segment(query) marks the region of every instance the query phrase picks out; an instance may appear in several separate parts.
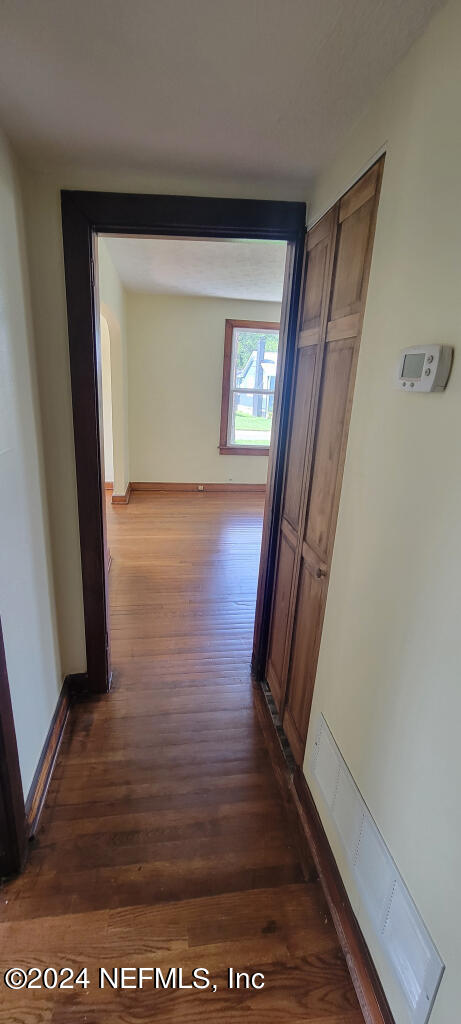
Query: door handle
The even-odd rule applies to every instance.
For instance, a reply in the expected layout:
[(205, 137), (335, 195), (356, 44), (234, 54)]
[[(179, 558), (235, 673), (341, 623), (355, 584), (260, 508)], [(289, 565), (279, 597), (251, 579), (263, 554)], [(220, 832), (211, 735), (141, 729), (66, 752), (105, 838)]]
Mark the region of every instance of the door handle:
[(319, 579), (323, 578), (327, 576), (327, 570), (320, 567), (318, 567), (315, 574), (316, 578)]

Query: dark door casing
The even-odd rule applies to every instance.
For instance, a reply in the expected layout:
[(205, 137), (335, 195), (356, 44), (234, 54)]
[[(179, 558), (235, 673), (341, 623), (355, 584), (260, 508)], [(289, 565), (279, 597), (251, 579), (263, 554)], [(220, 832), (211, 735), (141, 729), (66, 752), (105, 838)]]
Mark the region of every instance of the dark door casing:
[(9, 686), (1, 622), (0, 624), (0, 876), (7, 877), (20, 871), (25, 861), (27, 842), (25, 809), (10, 691)]
[(123, 235), (199, 237), (282, 240), (288, 243), (281, 321), (278, 382), (274, 399), (273, 434), (269, 463), (255, 628), (253, 663), (257, 675), (261, 678), (265, 666), (279, 517), (292, 362), (296, 338), (296, 329), (305, 229), (306, 203), (73, 191), (62, 191), (61, 199), (77, 484), (87, 664), (87, 693), (104, 693), (110, 688), (105, 545), (105, 511), (103, 497), (100, 361), (98, 354), (96, 247), (95, 242), (98, 233)]

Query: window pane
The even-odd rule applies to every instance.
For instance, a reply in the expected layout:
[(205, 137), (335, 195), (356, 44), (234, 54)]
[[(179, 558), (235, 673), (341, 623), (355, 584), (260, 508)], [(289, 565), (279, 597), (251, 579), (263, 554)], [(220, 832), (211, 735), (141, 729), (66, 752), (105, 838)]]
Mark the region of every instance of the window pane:
[(270, 394), (263, 395), (259, 394), (244, 394), (235, 391), (231, 396), (229, 430), (229, 441), (230, 445), (255, 446), (269, 446), (270, 442), (274, 396)]
[(274, 390), (277, 365), (277, 360), (279, 332), (239, 328), (234, 328), (233, 335), (233, 358), (231, 388), (236, 388)]

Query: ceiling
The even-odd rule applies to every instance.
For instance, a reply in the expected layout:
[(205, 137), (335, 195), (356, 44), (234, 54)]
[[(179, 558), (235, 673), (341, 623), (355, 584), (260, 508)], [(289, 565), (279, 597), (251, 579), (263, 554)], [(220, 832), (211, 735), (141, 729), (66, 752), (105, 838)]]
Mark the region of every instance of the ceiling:
[(307, 182), (333, 154), (382, 81), (420, 33), (439, 0), (224, 0), (0, 0), (0, 119), (19, 151), (38, 161), (125, 166), (163, 173), (221, 174), (232, 180)]
[(129, 289), (153, 293), (193, 295), (281, 302), (286, 251), (286, 242), (271, 241), (145, 238), (127, 238), (105, 236), (104, 241), (123, 284)]

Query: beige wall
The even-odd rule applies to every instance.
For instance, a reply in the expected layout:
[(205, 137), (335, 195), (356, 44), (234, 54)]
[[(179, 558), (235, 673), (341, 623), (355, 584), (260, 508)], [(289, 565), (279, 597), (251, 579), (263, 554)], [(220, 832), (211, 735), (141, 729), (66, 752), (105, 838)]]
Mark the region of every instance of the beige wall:
[(48, 554), (48, 521), (42, 474), (41, 435), (35, 388), (35, 376), (21, 210), (11, 156), (4, 139), (0, 136), (0, 493), (0, 609), (24, 794), (27, 795), (56, 704), (61, 684), (61, 669), (57, 647), (53, 586)]
[(225, 318), (279, 321), (280, 305), (276, 303), (262, 303), (214, 298), (162, 295), (129, 292), (127, 296), (130, 462), (131, 479), (139, 481), (264, 483), (267, 475), (267, 456), (223, 456), (218, 451), (220, 423)]
[(113, 483), (114, 477), (113, 438), (112, 407), (111, 355), (111, 342), (108, 322), (101, 313), (100, 321), (101, 364), (102, 384), (104, 459), (104, 478), (106, 483)]
[[(114, 494), (124, 495), (130, 479), (129, 456), (128, 392), (127, 340), (126, 323), (126, 299), (124, 289), (103, 238), (98, 238), (98, 263), (100, 308), (108, 327), (110, 346), (110, 361), (112, 424), (113, 474)], [(103, 366), (103, 385), (104, 383), (104, 364)]]
[[(461, 839), (460, 779), (461, 665), (461, 214), (460, 210), (461, 4), (452, 2), (440, 13), (351, 134), (345, 148), (318, 181), (312, 199), (312, 220), (330, 205), (385, 142), (387, 150), (338, 525), (305, 767), (359, 920), (365, 921), (361, 904), (308, 766), (319, 712), (323, 713), (447, 966), (430, 1024), (450, 1024), (459, 1018), (461, 952), (459, 874)], [(455, 363), (446, 393), (408, 396), (394, 389), (393, 377), (400, 349), (422, 342), (444, 342), (455, 346)], [(364, 928), (399, 1024), (406, 1019), (385, 963), (380, 961), (372, 937)]]
[(22, 196), (24, 201), (27, 250), (30, 278), (38, 385), (43, 434), (44, 461), (50, 525), (59, 643), (64, 674), (86, 671), (86, 660), (74, 451), (68, 341), (59, 188), (47, 178), (43, 178), (34, 171), (27, 172), (20, 166)]

